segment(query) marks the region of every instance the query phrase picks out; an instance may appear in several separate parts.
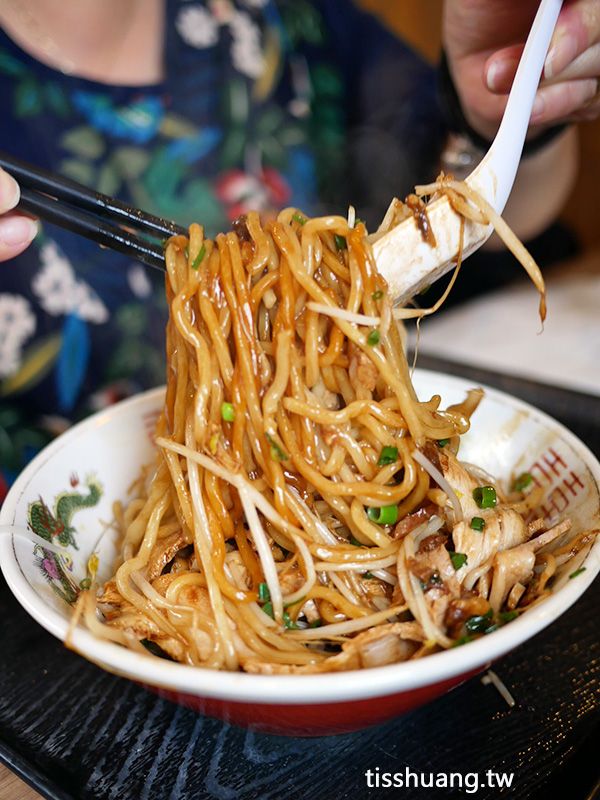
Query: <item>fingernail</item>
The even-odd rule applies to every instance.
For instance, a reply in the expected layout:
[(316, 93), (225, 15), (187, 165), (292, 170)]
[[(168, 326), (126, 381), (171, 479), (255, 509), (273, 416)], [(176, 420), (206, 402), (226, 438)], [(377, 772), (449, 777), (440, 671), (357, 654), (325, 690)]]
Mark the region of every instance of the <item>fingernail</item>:
[(489, 90), (493, 92), (499, 92), (508, 91), (515, 73), (518, 66), (519, 60), (514, 58), (503, 57), (494, 60), (487, 69), (486, 78), (486, 83)]
[(497, 85), (497, 79), (499, 74), (501, 70), (501, 66), (499, 62), (495, 59), (490, 65), (488, 69), (486, 78), (488, 87), (490, 91), (496, 91)]
[(585, 93), (587, 96), (584, 102), (586, 106), (590, 104), (595, 101), (598, 97), (600, 90), (600, 82), (599, 78), (590, 79), (585, 82), (585, 89), (587, 90)]
[(573, 61), (577, 54), (578, 50), (578, 43), (576, 38), (569, 34), (562, 34), (555, 42), (549, 51), (545, 60), (544, 73), (544, 78), (549, 79), (557, 75), (561, 72)]
[(7, 211), (13, 209), (18, 203), (20, 196), (20, 191), (19, 186), (12, 176), (0, 169), (0, 211)]
[(539, 119), (543, 117), (545, 110), (546, 105), (544, 99), (538, 94), (536, 94), (533, 104), (530, 118), (530, 122), (535, 122)]
[(17, 247), (29, 243), (37, 235), (38, 229), (38, 225), (37, 221), (21, 216), (14, 216), (3, 219), (0, 219), (0, 239), (7, 247)]

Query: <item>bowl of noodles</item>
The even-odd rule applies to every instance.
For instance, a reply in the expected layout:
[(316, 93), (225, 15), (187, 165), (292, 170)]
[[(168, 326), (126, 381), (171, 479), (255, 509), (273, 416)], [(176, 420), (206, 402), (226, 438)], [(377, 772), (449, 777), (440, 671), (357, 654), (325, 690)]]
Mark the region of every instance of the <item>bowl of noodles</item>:
[(0, 512), (0, 561), (8, 584), (21, 604), (42, 626), (92, 662), (199, 712), (257, 731), (294, 735), (323, 735), (370, 727), (429, 701), (481, 671), (550, 624), (580, 597), (600, 570), (600, 466), (586, 446), (549, 416), (503, 393), (442, 374), (408, 369), (397, 315), (374, 263), (362, 224), (336, 217), (308, 220), (292, 209), (264, 227), (251, 213), (233, 231), (208, 242), (197, 225), (167, 245), (167, 293), (171, 310), (167, 333), (167, 385), (100, 412), (66, 432), (36, 457), (14, 484)]

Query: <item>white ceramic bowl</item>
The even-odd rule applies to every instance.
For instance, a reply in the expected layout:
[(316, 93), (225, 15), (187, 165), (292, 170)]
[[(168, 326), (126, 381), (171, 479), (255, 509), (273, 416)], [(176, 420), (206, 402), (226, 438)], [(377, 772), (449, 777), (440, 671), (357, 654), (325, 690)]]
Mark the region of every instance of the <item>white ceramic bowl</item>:
[[(85, 657), (108, 670), (135, 681), (164, 696), (214, 717), (257, 730), (282, 734), (319, 735), (359, 729), (384, 721), (434, 698), (478, 672), (549, 625), (581, 596), (600, 569), (600, 536), (588, 553), (558, 573), (552, 596), (497, 631), (464, 646), (409, 662), (363, 671), (301, 676), (270, 676), (202, 670), (133, 652), (97, 638), (80, 626), (72, 634), (72, 646)], [(20, 603), (39, 624), (64, 641), (72, 610), (64, 597), (85, 578), (90, 557), (98, 557), (98, 579), (108, 579), (114, 551), (110, 535), (103, 535), (113, 516), (112, 505), (115, 500), (127, 501), (127, 491), (143, 464), (153, 462), (153, 430), (165, 394), (160, 388), (123, 402), (76, 425), (40, 453), (18, 478), (1, 508), (0, 521), (4, 531), (15, 527), (60, 530), (71, 559), (51, 558), (29, 540), (10, 534), (0, 535), (0, 562), (7, 582)], [(504, 482), (527, 470), (544, 486), (547, 515), (570, 516), (576, 531), (598, 527), (600, 518), (600, 465), (588, 448), (556, 421), (532, 407), (489, 387), (461, 444), (460, 458), (480, 465)], [(443, 406), (461, 401), (471, 384), (463, 379), (417, 370), (414, 384), (423, 400), (440, 393)], [(571, 580), (568, 576), (582, 565), (586, 569)]]

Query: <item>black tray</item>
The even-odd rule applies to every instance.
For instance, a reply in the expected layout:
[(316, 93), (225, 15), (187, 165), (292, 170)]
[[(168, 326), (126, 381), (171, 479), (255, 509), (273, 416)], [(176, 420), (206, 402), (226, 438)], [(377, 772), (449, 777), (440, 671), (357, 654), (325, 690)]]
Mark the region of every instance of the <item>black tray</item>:
[[(45, 797), (57, 800), (271, 800), (310, 800), (372, 797), (389, 798), (475, 797), (487, 800), (508, 794), (518, 798), (572, 797), (588, 800), (600, 798), (600, 623), (600, 581), (592, 585), (583, 598), (552, 626), (499, 662), (494, 669), (517, 699), (511, 709), (496, 690), (476, 677), (433, 703), (373, 729), (347, 735), (309, 739), (275, 737), (243, 731), (188, 711), (103, 671), (67, 650), (28, 617), (0, 578), (0, 759)], [(600, 456), (600, 399), (421, 357), (420, 366), (465, 375), (475, 382), (495, 385), (538, 406), (563, 422)], [(510, 790), (501, 792), (496, 775), (513, 775)], [(410, 782), (408, 787), (384, 786), (394, 775)], [(432, 778), (438, 789), (425, 787)]]

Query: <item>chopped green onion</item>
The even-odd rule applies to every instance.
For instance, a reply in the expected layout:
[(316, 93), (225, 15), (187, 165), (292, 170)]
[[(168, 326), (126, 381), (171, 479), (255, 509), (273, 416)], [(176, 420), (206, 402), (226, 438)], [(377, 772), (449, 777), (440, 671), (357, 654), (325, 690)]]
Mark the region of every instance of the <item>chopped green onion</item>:
[(569, 577), (571, 579), (576, 577), (585, 571), (586, 571), (586, 567), (582, 567), (570, 574)]
[(221, 414), (224, 421), (230, 422), (234, 422), (234, 411), (233, 404), (228, 402), (223, 402), (221, 408)]
[(79, 586), (82, 590), (86, 590), (90, 588), (92, 583), (90, 579), (91, 578), (85, 578), (80, 581)]
[(484, 486), (482, 487), (478, 487), (473, 490), (473, 498), (477, 505), (480, 509), (491, 508), (495, 507), (497, 500), (496, 490), (491, 486)]
[(334, 234), (334, 239), (337, 250), (342, 250), (347, 248), (347, 243), (346, 238), (342, 236), (337, 234)]
[(462, 637), (461, 637), (455, 641), (452, 645), (452, 647), (457, 647), (473, 641), (473, 637), (467, 635)]
[(384, 293), (382, 290), (378, 290), (373, 293), (372, 298), (374, 301), (378, 301), (382, 299), (384, 295)]
[(439, 584), (443, 583), (443, 578), (436, 572), (435, 572), (429, 577), (429, 582), (435, 584)]
[(306, 224), (307, 220), (307, 218), (303, 216), (300, 212), (296, 211), (292, 214), (292, 219), (298, 223), (298, 224), (302, 225)]
[(379, 344), (380, 340), (380, 332), (377, 330), (372, 330), (369, 334), (367, 338), (367, 342), (369, 346), (375, 346)]
[(364, 547), (365, 545), (359, 541), (354, 537), (351, 535), (349, 540), (352, 545), (359, 547)]
[(470, 524), (470, 528), (477, 531), (482, 531), (485, 526), (485, 520), (481, 517), (473, 517)]
[(262, 609), (264, 613), (265, 613), (272, 618), (274, 618), (273, 606), (271, 601), (269, 601), (263, 604)]
[(512, 611), (507, 611), (499, 612), (498, 616), (500, 620), (502, 620), (505, 624), (515, 619), (519, 615), (519, 611), (515, 610), (510, 610)]
[(292, 620), (288, 612), (283, 612), (283, 623), (286, 630), (298, 629), (298, 625)]
[(258, 593), (259, 601), (266, 602), (270, 600), (270, 591), (267, 583), (263, 582), (259, 584)]
[(378, 507), (369, 507), (367, 510), (367, 515), (370, 520), (378, 524), (394, 524), (398, 518), (398, 506), (394, 505)]
[(355, 228), (360, 224), (366, 225), (365, 224), (365, 222), (361, 219), (356, 217), (354, 227)]
[(190, 266), (193, 269), (197, 269), (202, 261), (206, 253), (206, 248), (204, 243), (198, 253), (196, 257)]
[(398, 448), (393, 446), (384, 446), (381, 451), (380, 456), (377, 462), (377, 466), (381, 467), (386, 466), (392, 464), (396, 462), (398, 458)]
[(498, 623), (495, 623), (490, 626), (484, 630), (484, 634), (488, 634), (495, 631), (499, 629), (499, 627), (500, 627)]
[(271, 457), (273, 460), (278, 462), (288, 460), (287, 454), (282, 450), (274, 439), (269, 433), (265, 433), (265, 437), (271, 446)]
[(483, 633), (492, 619), (493, 615), (493, 609), (490, 609), (486, 614), (473, 616), (466, 621), (466, 627), (469, 633)]
[(512, 491), (522, 491), (533, 482), (533, 477), (529, 472), (524, 472), (516, 478), (511, 487)]
[(319, 618), (310, 623), (309, 627), (312, 628), (317, 628), (322, 626), (323, 625), (323, 621)]
[(455, 552), (450, 551), (449, 554), (453, 565), (456, 571), (467, 563), (467, 555), (463, 553)]
[(365, 572), (362, 576), (363, 579), (370, 580), (374, 578), (373, 574), (370, 572)]
[(444, 447), (449, 444), (450, 440), (450, 438), (444, 438), (446, 439), (438, 440), (438, 442), (437, 442), (440, 447)]

